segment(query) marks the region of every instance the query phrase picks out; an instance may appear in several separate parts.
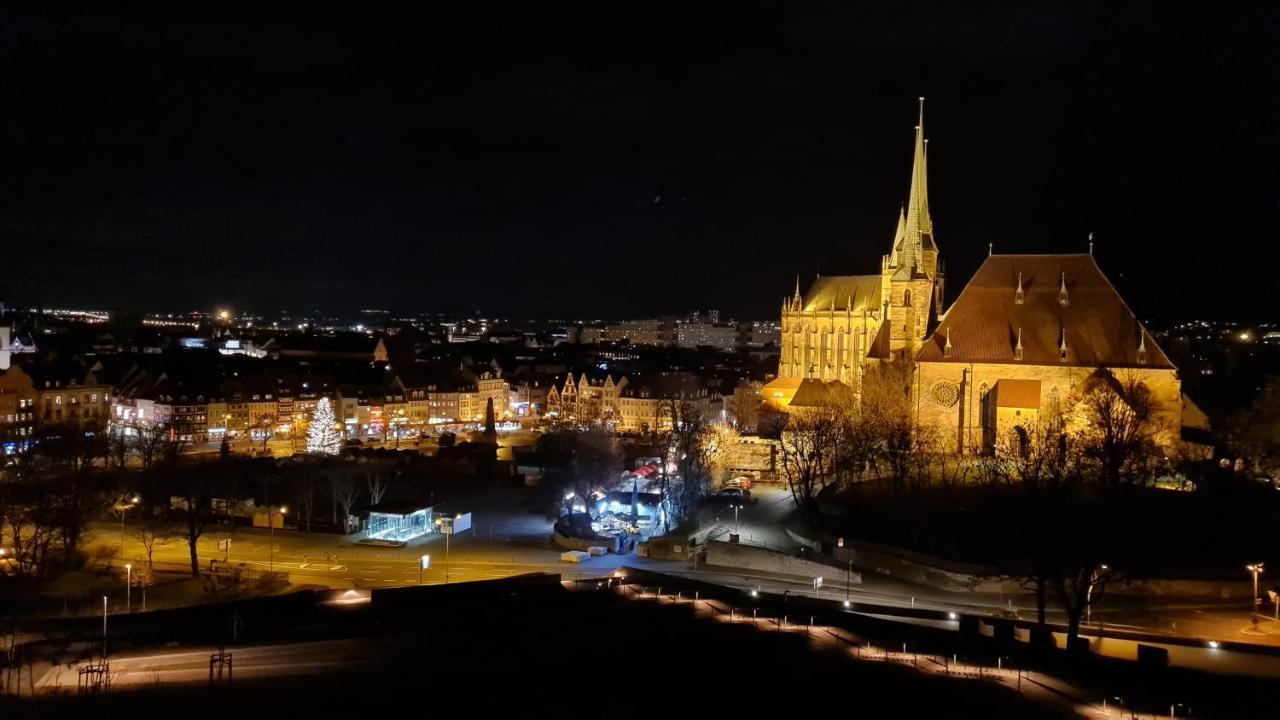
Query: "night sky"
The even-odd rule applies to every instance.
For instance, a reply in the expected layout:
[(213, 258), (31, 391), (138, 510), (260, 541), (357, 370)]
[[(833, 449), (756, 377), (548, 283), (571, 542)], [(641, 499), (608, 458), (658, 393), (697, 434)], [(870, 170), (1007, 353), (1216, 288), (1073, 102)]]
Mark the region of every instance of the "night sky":
[(25, 304), (189, 310), (226, 303), (246, 311), (370, 308), (587, 316), (631, 316), (711, 307), (739, 317), (773, 317), (796, 275), (876, 273), (906, 194), (917, 96), (926, 95), (931, 207), (952, 299), (994, 242), (997, 252), (1083, 252), (1093, 231), (1099, 261), (1144, 318), (1275, 317), (1280, 306), (1280, 18), (1209, 4), (1174, 12), (1169, 2), (1115, 12), (1104, 3), (1059, 3), (976, 10), (935, 3), (876, 3), (873, 10), (835, 3), (687, 3), (529, 3), (519, 14), (499, 3), (414, 15), (372, 14), (359, 2), (335, 16), (314, 3), (275, 3), (271, 13), (219, 3), (219, 15), (0, 15), (0, 292)]

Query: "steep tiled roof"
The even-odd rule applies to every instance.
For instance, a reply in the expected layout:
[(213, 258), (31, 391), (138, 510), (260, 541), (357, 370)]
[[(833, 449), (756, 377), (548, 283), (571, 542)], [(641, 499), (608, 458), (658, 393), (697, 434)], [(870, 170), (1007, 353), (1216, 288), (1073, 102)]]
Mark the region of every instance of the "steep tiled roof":
[(790, 403), (790, 407), (796, 408), (801, 407), (845, 406), (853, 404), (852, 389), (847, 385), (838, 381), (823, 381), (811, 378), (803, 380)]
[(853, 310), (878, 310), (881, 304), (881, 275), (833, 276), (817, 277), (803, 298), (803, 311), (827, 311), (831, 309), (833, 301), (837, 311), (847, 310), (851, 298)]
[[(1173, 368), (1172, 364), (1141, 325), (1090, 255), (990, 255), (961, 293), (932, 335), (926, 339), (918, 357), (921, 362), (971, 362), (1043, 364), (1085, 366)], [(1021, 361), (1014, 359), (1020, 329), (1023, 352)], [(1146, 362), (1139, 362), (1139, 348), (1145, 333)], [(1059, 355), (1064, 335), (1067, 355), (1065, 362)], [(1020, 273), (1023, 301), (1016, 302)], [(952, 350), (949, 356), (943, 351), (949, 335)], [(1061, 287), (1065, 281), (1066, 303), (1060, 301)]]

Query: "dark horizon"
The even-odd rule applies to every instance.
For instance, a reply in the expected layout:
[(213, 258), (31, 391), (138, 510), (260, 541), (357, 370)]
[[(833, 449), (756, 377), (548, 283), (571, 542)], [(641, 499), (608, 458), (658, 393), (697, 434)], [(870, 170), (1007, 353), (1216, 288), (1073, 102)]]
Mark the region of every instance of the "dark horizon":
[(743, 319), (772, 319), (797, 275), (875, 273), (907, 191), (917, 95), (925, 96), (930, 155), (930, 201), (947, 277), (947, 298), (953, 300), (994, 242), (996, 252), (1086, 252), (1091, 231), (1099, 263), (1141, 317), (1263, 319), (1280, 304), (1277, 195), (1277, 16), (1194, 9), (1153, 13), (1094, 4), (1063, 13), (1023, 5), (996, 11), (775, 7), (605, 9), (564, 6), (493, 18), (456, 9), (422, 16), (320, 16), (300, 5), (211, 16), (0, 15), (7, 114), (0, 121), (5, 170), (0, 176), (0, 231), (7, 261), (0, 296), (31, 305), (174, 310), (227, 306), (258, 313), (307, 307), (537, 316), (616, 317), (670, 314), (710, 308)]

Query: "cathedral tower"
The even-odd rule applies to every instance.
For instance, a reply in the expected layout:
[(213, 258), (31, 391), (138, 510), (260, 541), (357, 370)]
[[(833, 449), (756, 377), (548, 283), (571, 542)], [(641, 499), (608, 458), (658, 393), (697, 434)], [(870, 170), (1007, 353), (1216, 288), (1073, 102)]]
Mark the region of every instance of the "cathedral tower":
[(900, 211), (891, 253), (882, 258), (882, 298), (885, 321), (888, 325), (890, 351), (915, 350), (928, 332), (931, 312), (941, 312), (943, 281), (928, 203), (927, 166), (927, 140), (924, 134), (923, 106), (924, 98), (920, 98), (919, 120), (916, 128), (912, 172), (906, 209)]

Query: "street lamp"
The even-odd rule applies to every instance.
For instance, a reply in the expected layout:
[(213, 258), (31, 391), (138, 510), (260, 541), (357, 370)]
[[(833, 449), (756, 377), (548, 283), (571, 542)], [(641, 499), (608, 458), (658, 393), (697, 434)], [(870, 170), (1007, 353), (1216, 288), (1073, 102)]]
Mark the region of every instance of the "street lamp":
[(1100, 564), (1091, 574), (1090, 583), (1086, 591), (1086, 623), (1091, 623), (1091, 614), (1092, 604), (1091, 597), (1093, 588), (1097, 583), (1101, 572), (1109, 571), (1109, 566), (1106, 564)]
[(1255, 564), (1246, 565), (1246, 569), (1252, 573), (1253, 585), (1253, 606), (1252, 610), (1253, 614), (1257, 614), (1261, 601), (1258, 595), (1258, 581), (1259, 575), (1263, 570), (1263, 563), (1253, 563)]
[(137, 506), (140, 502), (140, 497), (135, 495), (126, 501), (123, 497), (116, 502), (115, 509), (121, 514), (121, 533), (120, 537), (121, 549), (121, 559), (125, 554), (125, 521), (127, 512)]
[(131, 614), (131, 579), (132, 563), (126, 563), (125, 566), (127, 572), (126, 589), (126, 613)]
[[(269, 571), (274, 574), (274, 531), (273, 508), (268, 507), (269, 543)], [(279, 509), (279, 514), (282, 518), (283, 523), (283, 517), (287, 512), (287, 506), (281, 506)]]

